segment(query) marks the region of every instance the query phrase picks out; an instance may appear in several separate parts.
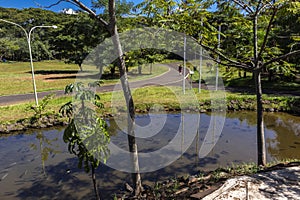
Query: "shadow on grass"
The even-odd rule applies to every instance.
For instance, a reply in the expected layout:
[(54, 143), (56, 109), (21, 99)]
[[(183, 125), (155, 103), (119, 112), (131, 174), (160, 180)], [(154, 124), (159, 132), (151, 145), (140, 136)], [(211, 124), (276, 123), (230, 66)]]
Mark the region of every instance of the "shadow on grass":
[[(265, 79), (262, 79), (262, 84), (263, 94), (284, 95), (299, 96), (300, 94), (300, 84), (295, 82), (274, 81), (269, 81)], [(226, 91), (227, 90), (234, 93), (242, 93), (251, 95), (255, 95), (256, 94), (255, 83), (253, 79), (252, 80), (250, 76), (246, 78), (238, 78), (227, 81), (223, 81), (226, 87)]]
[[(76, 74), (81, 71), (75, 70), (50, 70), (52, 71), (48, 70), (37, 70), (36, 69), (35, 74), (45, 75), (60, 74)], [(31, 71), (26, 72), (31, 74)]]
[[(100, 78), (100, 73), (94, 74), (91, 73), (95, 73), (93, 72), (90, 73), (92, 74), (87, 74), (90, 72), (84, 71), (85, 72), (68, 73), (74, 75), (70, 75), (66, 74), (66, 76), (55, 76), (46, 78), (46, 80), (53, 80), (70, 79), (77, 79), (75, 78), (84, 79), (92, 79), (99, 80)], [(102, 80), (112, 80), (119, 79), (119, 74), (113, 74), (115, 75), (107, 74), (102, 74), (101, 79)], [(151, 75), (149, 74), (128, 74), (129, 77), (133, 78), (147, 76)], [(59, 74), (59, 73), (52, 73), (55, 74)], [(61, 73), (60, 74), (64, 74), (65, 73)], [(42, 75), (46, 75), (48, 74), (44, 74)], [(50, 74), (49, 72), (48, 76)], [(38, 74), (37, 72), (36, 74)]]

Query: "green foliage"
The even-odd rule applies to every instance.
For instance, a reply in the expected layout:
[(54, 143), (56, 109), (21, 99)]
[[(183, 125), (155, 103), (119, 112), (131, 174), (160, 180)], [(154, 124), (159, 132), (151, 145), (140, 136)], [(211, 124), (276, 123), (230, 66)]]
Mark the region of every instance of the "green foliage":
[(85, 58), (92, 50), (94, 48), (106, 37), (107, 33), (96, 21), (91, 19), (86, 13), (80, 13), (75, 16), (65, 16), (65, 21), (61, 23), (57, 30), (56, 29), (57, 36), (49, 41), (54, 45), (50, 48), (56, 52), (55, 57), (59, 57), (60, 59), (64, 59), (66, 63), (73, 63), (78, 64), (81, 70), (82, 70), (81, 66)]
[[(92, 106), (102, 106), (102, 104), (96, 102), (101, 98), (97, 95), (96, 95), (85, 87), (82, 82), (71, 84), (66, 86), (65, 92), (75, 94), (72, 102), (67, 103), (61, 107), (60, 112), (61, 113), (69, 118), (69, 124), (64, 132), (63, 138), (64, 142), (68, 143), (69, 152), (77, 156), (79, 160), (78, 167), (81, 168), (83, 167), (86, 172), (89, 172), (91, 166), (93, 170), (98, 167), (101, 161), (105, 162), (109, 155), (108, 142), (109, 144), (110, 139), (109, 135), (107, 131), (107, 126), (105, 121), (101, 118), (96, 115), (95, 111)], [(89, 86), (95, 86), (100, 83), (93, 83)]]
[(161, 62), (168, 56), (168, 53), (159, 50), (151, 49), (138, 49), (140, 50), (131, 51), (125, 54), (125, 58), (126, 66), (130, 67), (135, 66), (140, 66), (144, 64), (150, 63)]
[[(13, 22), (20, 25), (28, 32), (32, 27), (42, 25), (59, 25), (62, 19), (60, 14), (45, 10), (33, 8), (30, 8), (21, 10), (10, 8), (0, 8), (0, 18)], [(2, 40), (0, 43), (0, 54), (4, 55), (7, 60), (14, 60), (23, 61), (28, 60), (28, 48), (24, 33), (20, 28), (20, 27), (2, 22), (0, 22), (0, 37)], [(48, 59), (52, 57), (52, 53), (49, 49), (51, 44), (48, 42), (54, 37), (55, 37), (53, 29), (40, 29), (34, 31), (32, 35), (32, 41), (31, 39), (32, 47), (33, 59), (35, 60)]]
[[(118, 18), (128, 15), (131, 11), (133, 7), (134, 3), (132, 2), (128, 2), (125, 0), (115, 0), (115, 13)], [(97, 9), (101, 9), (103, 17), (103, 18), (107, 19), (109, 18), (108, 4), (108, 0), (92, 0), (93, 8)]]
[(51, 94), (47, 95), (40, 101), (38, 106), (35, 105), (30, 107), (34, 112), (34, 119), (38, 119), (41, 118), (42, 115), (45, 111), (46, 107), (51, 99), (53, 98), (54, 94)]
[(9, 40), (11, 39), (7, 38), (3, 37), (5, 38), (0, 38), (0, 59), (4, 57), (4, 58), (6, 57), (10, 57), (12, 56), (14, 51), (16, 51), (20, 49), (20, 47), (17, 43), (17, 41), (13, 40)]
[[(300, 46), (298, 41), (299, 37), (299, 12), (297, 9), (299, 4), (294, 1), (287, 1), (277, 0), (270, 3), (266, 2), (242, 0), (234, 1), (222, 0), (208, 1), (210, 0), (198, 1), (184, 1), (178, 2), (170, 0), (168, 1), (157, 0), (153, 1), (147, 0), (137, 6), (141, 14), (141, 21), (151, 26), (165, 27), (177, 31), (183, 32), (193, 37), (204, 45), (209, 48), (212, 58), (217, 59), (221, 55), (221, 61), (224, 65), (235, 66), (236, 63), (242, 63), (247, 67), (249, 71), (258, 63), (264, 63), (293, 50), (298, 50)], [(264, 67), (263, 71), (271, 76), (278, 74), (281, 79), (288, 78), (293, 78), (296, 68), (295, 64), (300, 62), (298, 58), (292, 57), (290, 59)], [(259, 48), (254, 48), (254, 24), (253, 20), (254, 14), (249, 10), (255, 10), (258, 9), (257, 15), (258, 19), (257, 34), (256, 40)], [(218, 26), (221, 26), (221, 47), (218, 49)], [(260, 55), (259, 62), (253, 62), (254, 54), (257, 50)], [(212, 5), (216, 6), (216, 9), (208, 10)], [(272, 16), (273, 11), (276, 13), (273, 21)], [(269, 26), (271, 31), (266, 32)], [(297, 25), (289, 23), (294, 21)]]

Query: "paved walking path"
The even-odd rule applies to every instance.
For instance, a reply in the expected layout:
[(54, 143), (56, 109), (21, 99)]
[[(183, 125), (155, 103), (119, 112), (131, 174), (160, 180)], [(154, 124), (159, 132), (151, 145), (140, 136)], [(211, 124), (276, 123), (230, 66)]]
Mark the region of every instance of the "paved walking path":
[[(151, 78), (143, 80), (137, 81), (129, 81), (130, 83), (130, 87), (133, 88), (137, 88), (146, 86), (157, 85), (176, 85), (180, 86), (182, 84), (183, 76), (180, 76), (177, 70), (177, 64), (173, 63), (175, 64), (166, 64), (166, 65), (169, 69), (168, 71), (158, 76)], [(34, 94), (32, 93), (30, 94), (23, 94), (4, 96), (0, 96), (0, 106), (10, 105), (19, 103), (21, 102), (34, 101)], [(120, 90), (121, 88), (119, 84), (115, 84), (117, 85), (109, 85), (101, 86), (98, 90), (97, 88), (97, 92), (106, 92), (116, 90)], [(40, 99), (47, 95), (54, 93), (56, 96), (60, 96), (64, 95), (64, 91), (63, 90), (59, 90), (57, 91), (39, 92), (38, 95), (38, 99)]]

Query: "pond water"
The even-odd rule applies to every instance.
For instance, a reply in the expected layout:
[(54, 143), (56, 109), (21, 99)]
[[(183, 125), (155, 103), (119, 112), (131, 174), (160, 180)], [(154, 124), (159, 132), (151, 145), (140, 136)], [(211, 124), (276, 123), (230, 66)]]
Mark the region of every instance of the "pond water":
[[(0, 140), (0, 200), (11, 199), (93, 199), (94, 195), (91, 177), (82, 170), (77, 168), (77, 158), (69, 153), (66, 144), (62, 141), (63, 127), (58, 127), (51, 129), (46, 129), (14, 135), (1, 135)], [(184, 154), (169, 165), (165, 166), (155, 160), (146, 161), (140, 163), (146, 170), (148, 166), (156, 166), (158, 170), (142, 173), (143, 184), (153, 185), (156, 181), (162, 181), (177, 176), (200, 173), (198, 171), (209, 171), (221, 166), (230, 166), (242, 163), (256, 162), (256, 114), (252, 112), (235, 112), (227, 114), (222, 132), (216, 143), (206, 156), (202, 156), (198, 153), (206, 140), (205, 138), (210, 122), (214, 120), (218, 123), (220, 116), (211, 116), (207, 114), (199, 114), (200, 122), (196, 134), (191, 137), (187, 136), (194, 133), (180, 123), (183, 118), (181, 114), (151, 114), (152, 119), (158, 119), (154, 127), (163, 124), (158, 133), (153, 134), (153, 127), (149, 126), (151, 119), (148, 115), (138, 115), (136, 121), (140, 127), (145, 127), (151, 137), (146, 137), (142, 134), (137, 140), (140, 153), (157, 151), (172, 142), (179, 130), (183, 130), (186, 135), (177, 145), (177, 150)], [(280, 113), (267, 113), (264, 117), (267, 152), (267, 158), (269, 162), (288, 158), (300, 159), (300, 117)], [(129, 173), (120, 171), (102, 164), (97, 170), (97, 178), (103, 199), (112, 199), (114, 193), (123, 188), (125, 182), (131, 182), (131, 177)], [(123, 133), (115, 120), (108, 121), (111, 138), (111, 142), (123, 149), (127, 149), (127, 135)], [(191, 140), (186, 151), (181, 145), (187, 142)], [(197, 114), (185, 114), (184, 118), (188, 119)], [(119, 160), (121, 167), (123, 160)]]

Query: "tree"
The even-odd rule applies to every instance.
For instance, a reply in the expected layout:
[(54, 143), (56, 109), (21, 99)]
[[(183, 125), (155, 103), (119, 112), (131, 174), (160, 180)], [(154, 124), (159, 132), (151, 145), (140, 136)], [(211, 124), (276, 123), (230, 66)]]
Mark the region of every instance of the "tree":
[[(300, 39), (299, 30), (300, 32), (299, 19), (298, 21), (300, 15), (299, 12), (293, 12), (290, 7), (287, 6), (282, 9), (278, 11), (278, 17), (274, 21), (274, 28), (275, 32), (269, 42), (270, 45), (274, 46), (276, 45), (283, 53), (287, 53), (291, 51), (298, 50), (300, 49), (299, 43)], [(297, 71), (297, 65), (299, 70), (300, 59), (296, 57), (291, 57), (285, 61), (281, 61), (273, 64), (268, 68), (269, 74), (269, 82), (276, 78), (275, 80), (281, 80), (292, 81)], [(276, 73), (280, 74), (280, 76), (276, 76)]]
[[(55, 25), (60, 24), (61, 20), (58, 14), (53, 12), (40, 9), (32, 8), (20, 10), (16, 9), (8, 8), (0, 8), (0, 18), (11, 21), (24, 27), (24, 29), (29, 30), (34, 26), (45, 25)], [(5, 49), (6, 47), (6, 55), (7, 59), (13, 60), (24, 61), (28, 59), (28, 53), (27, 42), (25, 39), (24, 32), (15, 26), (8, 26), (4, 23), (0, 23), (0, 37), (4, 39), (4, 38), (10, 41), (9, 45), (6, 41)], [(52, 58), (51, 53), (50, 47), (51, 45), (50, 40), (55, 37), (53, 29), (49, 29), (45, 30), (41, 29), (38, 31), (34, 31), (31, 38), (33, 58), (39, 60)]]
[(58, 35), (51, 41), (52, 45), (52, 50), (56, 51), (55, 57), (62, 59), (64, 59), (66, 63), (74, 63), (78, 65), (81, 71), (83, 71), (82, 64), (85, 58), (92, 50), (98, 44), (107, 36), (106, 32), (100, 27), (98, 23), (91, 19), (86, 13), (81, 12), (76, 15), (68, 15), (64, 16), (69, 20), (66, 20), (60, 24), (57, 31)]
[[(292, 0), (275, 0), (271, 1), (263, 0), (256, 1), (250, 0), (228, 0), (182, 1), (177, 4), (173, 0), (165, 1), (157, 0), (153, 1), (147, 0), (138, 7), (143, 9), (142, 14), (148, 17), (147, 21), (151, 25), (155, 25), (164, 26), (179, 31), (184, 32), (195, 38), (204, 48), (210, 52), (214, 61), (224, 66), (237, 68), (253, 72), (255, 80), (257, 103), (257, 137), (258, 165), (266, 165), (266, 159), (263, 118), (261, 72), (272, 64), (300, 54), (300, 50), (295, 50), (286, 52), (280, 51), (276, 51), (268, 46), (273, 29), (274, 22), (277, 16), (279, 11), (284, 10), (287, 12), (299, 12), (300, 3)], [(217, 37), (211, 37), (216, 35), (217, 30), (216, 25), (220, 25), (223, 20), (227, 34), (224, 35), (226, 42), (219, 48), (217, 44)], [(212, 5), (217, 5), (218, 14), (218, 19), (213, 20), (213, 15), (206, 10)], [(224, 15), (229, 13), (231, 19)], [(241, 35), (237, 34), (241, 32), (248, 34)], [(203, 22), (203, 26), (200, 26), (201, 22)], [(201, 32), (201, 37), (198, 36)]]
[[(217, 1), (222, 4), (230, 4), (240, 11), (251, 25), (252, 29), (251, 35), (252, 39), (251, 47), (253, 55), (249, 57), (247, 62), (236, 59), (232, 59), (224, 54), (219, 49), (217, 50), (209, 46), (202, 41), (201, 44), (207, 49), (221, 57), (222, 61), (215, 60), (218, 62), (226, 66), (231, 66), (252, 71), (254, 73), (255, 81), (257, 104), (257, 139), (258, 165), (266, 165), (266, 156), (264, 132), (263, 115), (261, 74), (263, 69), (275, 62), (282, 60), (295, 55), (300, 54), (299, 50), (286, 53), (282, 55), (269, 55), (268, 53), (267, 44), (269, 40), (273, 24), (279, 10), (283, 9), (284, 7), (292, 5), (300, 9), (300, 5), (298, 2), (277, 0), (271, 1), (262, 1), (234, 0), (232, 1)], [(260, 32), (262, 37), (258, 34), (262, 27), (265, 31)]]
[(19, 50), (20, 48), (17, 44), (16, 42), (6, 38), (1, 38), (0, 41), (0, 60), (3, 60), (5, 58), (10, 57), (12, 56), (14, 51)]
[[(77, 82), (79, 83), (71, 84), (66, 86), (65, 93), (71, 93), (76, 92), (74, 99), (75, 101), (67, 103), (61, 107), (60, 112), (69, 118), (69, 123), (67, 127), (64, 132), (63, 139), (65, 143), (68, 143), (68, 148), (69, 152), (77, 156), (79, 159), (78, 167), (80, 168), (84, 167), (85, 171), (88, 173), (91, 168), (92, 177), (96, 199), (100, 200), (100, 196), (99, 191), (97, 186), (95, 170), (100, 164), (101, 161), (105, 162), (109, 155), (108, 144), (110, 140), (110, 137), (107, 131), (107, 127), (106, 123), (103, 119), (98, 117), (93, 109), (89, 105), (91, 102), (93, 106), (101, 107), (104, 105), (97, 103), (100, 97), (87, 89), (81, 82)], [(99, 83), (93, 85), (89, 85), (91, 88)]]
[[(117, 22), (116, 7), (115, 0), (111, 0), (99, 1), (105, 8), (103, 9), (107, 10), (108, 16), (108, 22), (102, 17), (96, 14), (92, 9), (88, 7), (78, 0), (67, 0), (73, 3), (86, 12), (103, 27), (107, 30), (112, 38), (112, 41), (115, 48), (115, 52), (117, 59), (118, 66), (120, 75), (120, 79), (126, 103), (128, 110), (128, 137), (129, 151), (131, 152), (134, 169), (135, 173), (132, 174), (133, 179), (133, 183), (135, 187), (135, 195), (138, 196), (141, 194), (142, 187), (141, 183), (141, 179), (139, 171), (138, 154), (137, 145), (135, 139), (134, 125), (135, 123), (135, 113), (134, 104), (128, 80), (126, 71), (126, 67), (123, 55), (124, 54), (122, 50), (118, 31)], [(62, 2), (61, 0), (56, 3)]]

